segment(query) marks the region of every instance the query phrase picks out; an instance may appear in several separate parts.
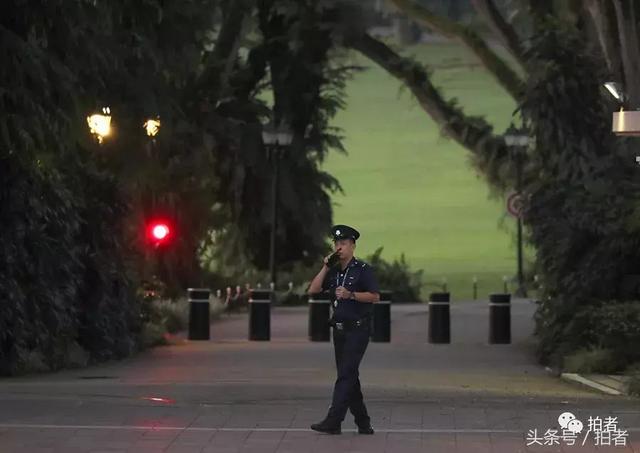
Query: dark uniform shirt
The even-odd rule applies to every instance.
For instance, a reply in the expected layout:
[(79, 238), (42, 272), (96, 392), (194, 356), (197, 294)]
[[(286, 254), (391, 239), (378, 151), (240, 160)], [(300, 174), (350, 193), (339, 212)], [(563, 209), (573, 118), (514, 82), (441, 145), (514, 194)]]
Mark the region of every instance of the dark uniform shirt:
[(335, 291), (337, 287), (343, 286), (348, 290), (352, 292), (366, 292), (379, 293), (378, 283), (377, 282), (371, 266), (353, 257), (344, 271), (338, 266), (329, 270), (323, 282), (322, 289), (331, 293), (333, 298), (334, 316), (336, 321), (357, 320), (371, 315), (373, 309), (371, 303), (365, 303), (356, 301), (352, 299), (339, 299), (335, 305)]

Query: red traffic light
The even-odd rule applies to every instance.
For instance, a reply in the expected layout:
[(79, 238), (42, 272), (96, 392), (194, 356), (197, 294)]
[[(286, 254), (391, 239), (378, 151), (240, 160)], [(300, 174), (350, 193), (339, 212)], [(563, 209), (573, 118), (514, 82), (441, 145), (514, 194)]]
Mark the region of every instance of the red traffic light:
[(147, 235), (150, 241), (154, 243), (157, 246), (165, 243), (171, 238), (172, 234), (172, 229), (168, 222), (162, 221), (153, 221), (148, 224), (147, 231)]
[(158, 225), (153, 226), (152, 232), (152, 236), (157, 240), (163, 240), (169, 236), (170, 232), (170, 230), (168, 226), (164, 224), (156, 224)]

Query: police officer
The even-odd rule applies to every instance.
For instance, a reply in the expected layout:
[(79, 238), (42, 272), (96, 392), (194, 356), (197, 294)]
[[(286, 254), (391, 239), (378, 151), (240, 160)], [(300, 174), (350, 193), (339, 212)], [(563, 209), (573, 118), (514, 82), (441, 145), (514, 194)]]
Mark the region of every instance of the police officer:
[(344, 225), (337, 225), (332, 228), (335, 254), (338, 260), (337, 265), (331, 267), (330, 256), (326, 257), (322, 268), (312, 281), (308, 291), (311, 294), (327, 291), (334, 295), (333, 306), (333, 315), (330, 322), (333, 328), (333, 337), (337, 374), (331, 406), (325, 419), (319, 423), (311, 425), (311, 429), (328, 434), (341, 434), (341, 423), (349, 409), (353, 415), (360, 434), (374, 434), (364, 402), (359, 379), (359, 366), (368, 344), (370, 333), (370, 319), (372, 315), (372, 304), (379, 301), (379, 289), (371, 266), (354, 257), (356, 242), (360, 235), (354, 228)]

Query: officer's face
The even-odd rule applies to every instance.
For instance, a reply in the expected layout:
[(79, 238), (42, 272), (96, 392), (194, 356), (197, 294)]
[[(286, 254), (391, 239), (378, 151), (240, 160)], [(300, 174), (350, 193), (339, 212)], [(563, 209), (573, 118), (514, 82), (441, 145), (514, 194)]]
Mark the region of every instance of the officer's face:
[(355, 242), (350, 239), (342, 239), (334, 241), (334, 250), (336, 251), (340, 248), (340, 253), (339, 255), (341, 258), (347, 256), (351, 256), (354, 254), (355, 246)]

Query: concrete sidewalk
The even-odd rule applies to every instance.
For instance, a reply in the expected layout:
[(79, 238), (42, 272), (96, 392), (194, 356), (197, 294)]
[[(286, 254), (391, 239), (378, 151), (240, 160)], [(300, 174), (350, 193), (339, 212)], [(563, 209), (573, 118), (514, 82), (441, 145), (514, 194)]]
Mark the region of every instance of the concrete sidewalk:
[[(531, 339), (533, 304), (519, 299), (513, 303), (513, 345), (487, 345), (488, 311), (485, 303), (468, 302), (452, 304), (452, 345), (431, 345), (427, 343), (427, 307), (423, 305), (393, 305), (392, 310), (392, 343), (371, 343), (361, 368), (363, 390), (377, 433), (373, 436), (357, 436), (351, 416), (347, 415), (341, 436), (318, 435), (307, 427), (325, 416), (335, 375), (331, 344), (307, 341), (307, 308), (276, 308), (272, 315), (272, 342), (247, 342), (247, 315), (227, 316), (212, 326), (212, 342), (185, 342), (156, 349), (123, 361), (85, 369), (24, 378), (0, 380), (0, 452), (97, 452), (101, 451), (172, 452), (434, 452), (601, 451), (640, 451), (640, 410), (638, 400), (600, 395), (550, 376), (533, 360)], [(567, 410), (586, 423), (588, 417), (617, 416), (620, 429), (628, 430), (627, 447), (596, 447), (590, 438), (584, 447), (550, 446), (526, 447), (528, 430), (558, 429), (558, 416)]]

